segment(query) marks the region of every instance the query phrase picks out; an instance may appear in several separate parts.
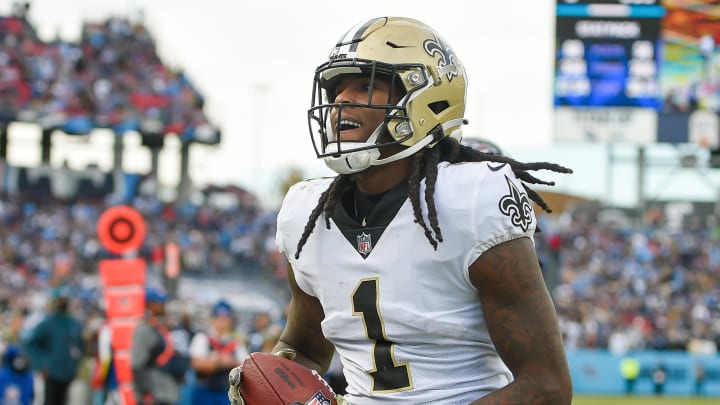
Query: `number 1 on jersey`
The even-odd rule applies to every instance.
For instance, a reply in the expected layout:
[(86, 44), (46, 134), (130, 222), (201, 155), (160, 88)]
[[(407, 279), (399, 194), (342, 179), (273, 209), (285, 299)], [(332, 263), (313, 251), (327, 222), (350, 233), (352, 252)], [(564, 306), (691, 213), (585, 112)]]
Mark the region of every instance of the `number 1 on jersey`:
[(353, 314), (362, 317), (367, 337), (374, 341), (372, 351), (374, 369), (367, 371), (372, 379), (371, 392), (403, 391), (412, 388), (409, 366), (405, 363), (396, 363), (394, 357), (394, 344), (386, 336), (383, 322), (379, 307), (379, 278), (361, 279), (352, 294)]

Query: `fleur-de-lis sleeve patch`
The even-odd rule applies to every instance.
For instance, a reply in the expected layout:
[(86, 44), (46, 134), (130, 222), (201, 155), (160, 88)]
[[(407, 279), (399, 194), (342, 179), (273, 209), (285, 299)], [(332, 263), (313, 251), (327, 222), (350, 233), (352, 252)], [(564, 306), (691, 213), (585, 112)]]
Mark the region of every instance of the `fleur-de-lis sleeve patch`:
[(522, 229), (523, 232), (527, 231), (532, 221), (532, 207), (526, 192), (521, 192), (509, 178), (505, 176), (506, 181), (509, 187), (509, 194), (502, 197), (499, 202), (499, 208), (502, 213), (510, 218), (512, 224)]

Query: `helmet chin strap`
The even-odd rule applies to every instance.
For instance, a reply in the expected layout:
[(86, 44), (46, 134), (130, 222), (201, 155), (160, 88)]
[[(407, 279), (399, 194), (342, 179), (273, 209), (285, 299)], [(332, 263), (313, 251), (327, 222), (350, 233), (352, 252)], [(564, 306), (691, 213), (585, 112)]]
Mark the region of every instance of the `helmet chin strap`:
[[(338, 154), (324, 157), (323, 159), (327, 167), (339, 174), (352, 174), (367, 169), (370, 165), (371, 160), (375, 160), (379, 158), (380, 152), (377, 147), (376, 142), (384, 126), (382, 123), (372, 133), (365, 142), (333, 142), (327, 146), (326, 153), (332, 153), (334, 148)], [(349, 150), (364, 147), (371, 147), (371, 149), (345, 153), (340, 152), (343, 150)]]
[[(350, 174), (360, 172), (372, 166), (378, 166), (399, 160), (412, 155), (424, 148), (436, 140), (435, 135), (429, 134), (415, 144), (397, 153), (380, 160), (380, 150), (376, 148), (324, 157), (324, 160), (327, 167), (340, 174)], [(336, 146), (338, 150), (343, 150), (342, 146), (349, 148), (354, 148), (370, 146), (380, 146), (375, 143), (384, 125), (380, 125), (371, 135), (366, 142), (341, 142), (331, 144)], [(444, 122), (441, 126), (444, 134), (450, 128), (462, 125), (468, 123), (464, 117)], [(457, 139), (462, 139), (462, 130), (459, 128), (447, 135)]]

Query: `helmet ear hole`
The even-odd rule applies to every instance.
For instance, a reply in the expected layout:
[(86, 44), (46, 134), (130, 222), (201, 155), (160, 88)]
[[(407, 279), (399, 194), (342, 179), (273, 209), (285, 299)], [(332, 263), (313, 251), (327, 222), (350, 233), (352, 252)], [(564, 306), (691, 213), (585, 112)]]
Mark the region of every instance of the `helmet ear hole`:
[(449, 103), (445, 100), (441, 100), (443, 101), (437, 101), (429, 104), (428, 107), (433, 113), (438, 114), (450, 107), (449, 106)]

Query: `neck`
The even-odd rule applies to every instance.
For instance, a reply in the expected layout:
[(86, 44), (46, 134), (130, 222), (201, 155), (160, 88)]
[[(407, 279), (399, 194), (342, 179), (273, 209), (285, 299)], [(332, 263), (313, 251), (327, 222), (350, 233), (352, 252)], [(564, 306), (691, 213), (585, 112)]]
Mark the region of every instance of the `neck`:
[(372, 166), (363, 171), (353, 175), (358, 190), (366, 194), (372, 195), (379, 194), (391, 189), (402, 181), (404, 181), (410, 173), (410, 157), (378, 166)]

